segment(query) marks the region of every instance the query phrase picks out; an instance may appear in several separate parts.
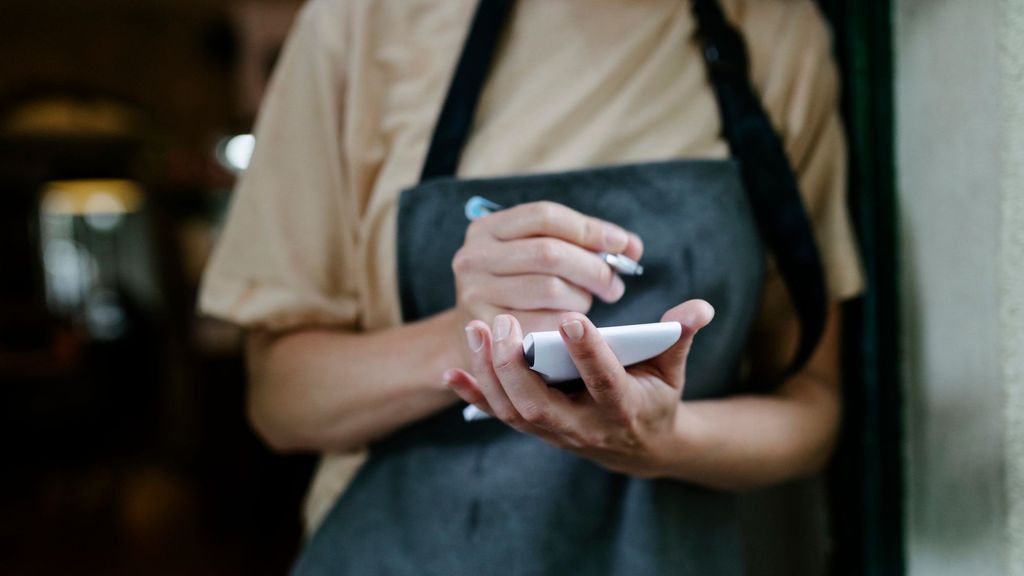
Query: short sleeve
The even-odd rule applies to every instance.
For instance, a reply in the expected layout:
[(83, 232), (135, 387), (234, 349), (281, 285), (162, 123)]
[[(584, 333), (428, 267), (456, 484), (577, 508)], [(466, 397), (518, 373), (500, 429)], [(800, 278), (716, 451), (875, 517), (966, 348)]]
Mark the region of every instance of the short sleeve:
[(267, 90), (255, 131), (256, 143), (252, 161), (236, 187), (228, 217), (202, 281), (199, 302), (201, 312), (247, 327), (283, 329), (304, 325), (354, 326), (358, 321), (356, 254), (357, 223), (352, 198), (345, 193), (346, 170), (342, 140), (345, 65), (342, 44), (344, 25), (341, 3), (333, 0), (313, 0), (300, 12)]
[(752, 76), (781, 135), (798, 180), (822, 259), (829, 297), (833, 300), (842, 300), (857, 296), (864, 288), (863, 273), (847, 203), (847, 152), (844, 132), (840, 117), (838, 72), (832, 56), (831, 33), (817, 7), (810, 0), (765, 2), (758, 1), (744, 2), (739, 16), (751, 48), (753, 65)]

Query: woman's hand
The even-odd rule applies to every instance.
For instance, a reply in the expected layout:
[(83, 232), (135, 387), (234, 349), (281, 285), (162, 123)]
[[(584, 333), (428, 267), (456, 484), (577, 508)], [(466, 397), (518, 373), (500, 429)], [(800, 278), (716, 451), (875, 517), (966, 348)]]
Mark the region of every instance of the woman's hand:
[(595, 252), (620, 253), (639, 261), (643, 250), (640, 238), (611, 223), (581, 214), (562, 205), (550, 202), (536, 202), (520, 205), (488, 215), (471, 223), (467, 231), (464, 244), (456, 254), (452, 263), (457, 292), (456, 323), (460, 340), (463, 328), (473, 319), (489, 323), (498, 314), (513, 314), (527, 331), (554, 330), (561, 314), (568, 311), (584, 313), (590, 310), (593, 295), (606, 302), (615, 302), (621, 298), (625, 290), (623, 281)]
[(463, 399), (523, 432), (535, 435), (554, 445), (584, 456), (614, 471), (642, 477), (653, 477), (665, 474), (678, 458), (678, 416), (685, 379), (686, 359), (695, 334), (711, 321), (715, 311), (706, 301), (691, 300), (671, 309), (663, 316), (662, 321), (678, 321), (682, 326), (682, 335), (675, 345), (654, 359), (624, 369), (591, 322), (579, 312), (561, 316), (560, 332), (586, 386), (585, 392), (570, 396), (549, 387), (527, 366), (522, 349), (523, 329), (512, 315), (498, 315), (490, 328), (481, 321), (472, 321), (466, 328), (471, 355), (471, 369), (475, 377), (460, 369), (447, 370), (444, 377), (449, 386)]

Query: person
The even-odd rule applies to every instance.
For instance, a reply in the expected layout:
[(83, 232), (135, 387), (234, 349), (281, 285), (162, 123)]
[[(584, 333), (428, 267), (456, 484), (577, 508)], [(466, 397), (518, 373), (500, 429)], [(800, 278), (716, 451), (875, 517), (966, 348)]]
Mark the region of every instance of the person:
[[(728, 0), (723, 10), (747, 43), (752, 84), (786, 149), (819, 249), (829, 302), (822, 335), (807, 363), (775, 388), (752, 394), (717, 382), (757, 381), (782, 372), (798, 347), (801, 327), (778, 267), (729, 266), (730, 282), (743, 287), (725, 307), (699, 292), (659, 309), (684, 328), (681, 342), (651, 362), (626, 370), (617, 364), (595, 332), (594, 313), (624, 302), (636, 290), (602, 263), (594, 252), (621, 253), (646, 263), (664, 234), (616, 223), (614, 210), (601, 216), (554, 200), (524, 202), (475, 222), (455, 238), (456, 253), (437, 248), (453, 235), (409, 234), (398, 215), (433, 145), (431, 136), (477, 5), (476, 1), (312, 0), (300, 14), (269, 88), (256, 129), (257, 145), (202, 283), (201, 310), (247, 328), (250, 421), (276, 451), (319, 451), (326, 455), (311, 489), (308, 514), (311, 535), (296, 573), (552, 573), (572, 567), (579, 573), (639, 573), (682, 565), (697, 573), (736, 573), (740, 568), (736, 515), (726, 494), (818, 473), (830, 457), (839, 421), (840, 302), (861, 291), (862, 278), (845, 203), (845, 154), (828, 30), (810, 0)], [(511, 8), (457, 162), (457, 179), (495, 190), (495, 178), (683, 158), (721, 160), (730, 154), (689, 1), (521, 0)], [(585, 391), (571, 396), (546, 387), (524, 367), (520, 346), (524, 333), (559, 329), (583, 375)], [(430, 292), (432, 281), (408, 274), (401, 253), (425, 258), (428, 271), (439, 269), (432, 252), (449, 254), (442, 267), (456, 288), (421, 316), (404, 310), (406, 293)], [(715, 366), (721, 358), (697, 352), (703, 337), (718, 325), (734, 327), (728, 342), (743, 352), (734, 369)], [(713, 188), (730, 175), (708, 177), (698, 161), (672, 177)], [(462, 399), (498, 417), (487, 423), (466, 423), (455, 417)], [(629, 187), (614, 192), (623, 211), (635, 208)], [(602, 171), (586, 172), (588, 185), (601, 187), (611, 179)]]

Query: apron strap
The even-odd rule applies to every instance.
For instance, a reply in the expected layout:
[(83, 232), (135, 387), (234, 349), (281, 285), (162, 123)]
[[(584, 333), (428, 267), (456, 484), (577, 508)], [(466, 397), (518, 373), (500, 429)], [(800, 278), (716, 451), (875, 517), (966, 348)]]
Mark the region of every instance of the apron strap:
[(726, 19), (717, 0), (693, 0), (693, 11), (698, 22), (698, 34), (703, 46), (709, 76), (718, 101), (724, 135), (740, 164), (743, 179), (761, 235), (773, 254), (801, 325), (801, 335), (797, 352), (784, 376), (788, 376), (802, 367), (814, 352), (822, 334), (827, 310), (823, 268), (807, 212), (800, 194), (798, 184), (782, 143), (749, 80), (749, 60), (743, 37)]
[(473, 121), (479, 98), (486, 80), (504, 24), (510, 11), (513, 0), (480, 0), (478, 5), (447, 95), (440, 113), (421, 174), (420, 182), (435, 178), (454, 176)]
[[(798, 184), (781, 142), (749, 81), (749, 60), (742, 36), (726, 19), (717, 0), (692, 0), (710, 78), (719, 106), (724, 135), (741, 167), (744, 183), (762, 237), (775, 258), (801, 325), (799, 348), (785, 375), (791, 374), (803, 366), (815, 350), (824, 328), (826, 305), (823, 270), (808, 216), (799, 192)], [(460, 157), (473, 123), (475, 111), (503, 29), (514, 0), (480, 0), (431, 140), (420, 180), (455, 176)]]

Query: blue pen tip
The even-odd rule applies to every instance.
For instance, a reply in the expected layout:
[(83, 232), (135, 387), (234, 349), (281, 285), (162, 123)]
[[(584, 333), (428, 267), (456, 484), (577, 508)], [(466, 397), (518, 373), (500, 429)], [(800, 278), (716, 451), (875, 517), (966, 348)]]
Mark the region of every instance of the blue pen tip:
[(464, 210), (465, 215), (468, 220), (472, 221), (487, 215), (502, 208), (501, 206), (480, 196), (473, 196), (465, 203)]

